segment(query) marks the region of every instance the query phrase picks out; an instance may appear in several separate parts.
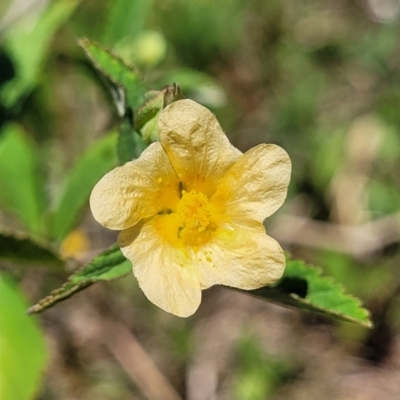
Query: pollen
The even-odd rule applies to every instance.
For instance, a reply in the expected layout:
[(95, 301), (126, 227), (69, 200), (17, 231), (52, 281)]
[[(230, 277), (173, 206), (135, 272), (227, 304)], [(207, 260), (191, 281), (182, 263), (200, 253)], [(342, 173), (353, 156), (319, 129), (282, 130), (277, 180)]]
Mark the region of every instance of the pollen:
[(159, 213), (156, 224), (156, 228), (161, 238), (170, 244), (175, 247), (191, 247), (195, 249), (200, 247), (211, 240), (217, 227), (218, 221), (219, 210), (212, 205), (207, 195), (200, 191), (192, 190), (188, 191), (181, 189), (181, 197), (178, 201), (177, 206), (165, 212)]
[(182, 196), (177, 207), (176, 214), (179, 223), (178, 238), (183, 245), (196, 248), (204, 244), (210, 240), (215, 229), (215, 224), (213, 221), (213, 209), (207, 196), (202, 192), (194, 190), (188, 191), (182, 190)]
[(210, 225), (212, 210), (206, 195), (201, 192), (194, 190), (187, 192), (183, 189), (182, 193), (182, 197), (178, 205), (177, 212), (180, 216), (183, 223), (182, 227), (193, 231), (193, 233), (204, 231)]

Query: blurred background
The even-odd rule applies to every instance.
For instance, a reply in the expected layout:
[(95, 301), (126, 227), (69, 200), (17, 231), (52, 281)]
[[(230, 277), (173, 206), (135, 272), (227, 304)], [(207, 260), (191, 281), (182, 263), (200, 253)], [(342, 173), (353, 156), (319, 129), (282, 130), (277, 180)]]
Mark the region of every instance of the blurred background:
[[(400, 398), (400, 276), (399, 271), (400, 249), (400, 2), (396, 0), (285, 0), (191, 0), (1, 0), (0, 9), (0, 230), (6, 235), (30, 236), (67, 260), (61, 267), (28, 260), (0, 242), (0, 389), (0, 400), (90, 400), (179, 400), (279, 400), (290, 399), (379, 400)], [(100, 175), (117, 165), (114, 133), (119, 121), (107, 89), (76, 42), (84, 36), (104, 44), (139, 71), (148, 89), (159, 89), (176, 81), (185, 95), (213, 110), (233, 144), (243, 152), (260, 143), (276, 143), (288, 150), (294, 167), (287, 203), (266, 224), (267, 231), (293, 255), (323, 268), (324, 274), (332, 276), (371, 310), (375, 327), (371, 330), (274, 305), (219, 286), (205, 291), (199, 312), (185, 320), (156, 309), (144, 296), (131, 276), (105, 284), (97, 284), (36, 317), (25, 317), (26, 308), (62, 284), (71, 271), (116, 241), (116, 234), (97, 225), (87, 208), (88, 194)], [(13, 365), (21, 365), (17, 372), (10, 373)], [(29, 386), (25, 394), (18, 389)]]

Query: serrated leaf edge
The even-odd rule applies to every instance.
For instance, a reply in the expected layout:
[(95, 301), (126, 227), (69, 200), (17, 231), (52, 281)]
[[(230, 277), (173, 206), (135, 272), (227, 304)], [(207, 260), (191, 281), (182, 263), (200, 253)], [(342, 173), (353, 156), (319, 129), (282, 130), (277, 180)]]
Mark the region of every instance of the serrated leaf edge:
[(99, 44), (98, 42), (88, 38), (79, 38), (78, 41), (78, 45), (82, 48), (85, 53), (97, 70), (101, 71), (103, 75), (117, 86), (124, 90), (126, 90), (120, 82), (118, 82), (105, 71), (104, 70), (95, 58), (91, 55), (90, 51), (85, 46), (91, 45), (95, 45), (100, 49), (105, 52), (112, 58), (120, 63), (131, 72), (139, 77), (139, 72), (133, 67), (125, 62), (122, 58), (118, 56), (111, 50), (103, 45)]
[[(40, 300), (34, 305), (27, 310), (27, 314), (32, 314), (39, 313), (52, 306), (70, 297), (76, 293), (90, 286), (99, 280), (89, 278), (84, 281), (73, 283), (73, 279), (83, 271), (88, 269), (89, 265), (93, 264), (97, 258), (102, 256), (106, 256), (119, 249), (119, 245), (113, 245), (93, 258), (91, 262), (79, 268), (72, 274), (68, 277), (66, 282), (65, 282), (58, 288), (54, 290), (47, 296)], [(66, 291), (60, 295), (70, 283), (74, 285), (71, 289)]]
[[(350, 301), (351, 299), (357, 304), (359, 309), (365, 313), (365, 319), (368, 321), (364, 322), (354, 318), (330, 309), (328, 310), (317, 305), (307, 298), (303, 298), (293, 293), (290, 294), (290, 296), (303, 303), (311, 306), (316, 309), (320, 310), (323, 314), (327, 315), (328, 313), (340, 319), (349, 321), (354, 322), (366, 327), (371, 328), (374, 326), (371, 320), (371, 314), (369, 310), (362, 305), (362, 301), (357, 297), (351, 294), (347, 293), (345, 288), (342, 284), (338, 282), (332, 277), (323, 275), (323, 270), (321, 267), (306, 263), (305, 261), (301, 260), (292, 259), (289, 255), (286, 255), (287, 260), (286, 262), (294, 261), (301, 262), (307, 269), (315, 271), (315, 276), (324, 281), (329, 283), (332, 286), (336, 287), (338, 291)], [(326, 290), (320, 290), (322, 292)]]

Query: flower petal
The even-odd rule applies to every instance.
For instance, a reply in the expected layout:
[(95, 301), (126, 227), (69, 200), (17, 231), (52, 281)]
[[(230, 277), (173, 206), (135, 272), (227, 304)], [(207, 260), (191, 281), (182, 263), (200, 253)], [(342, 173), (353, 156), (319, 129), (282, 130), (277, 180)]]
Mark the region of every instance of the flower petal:
[(147, 148), (138, 159), (127, 163), (107, 173), (95, 186), (90, 196), (90, 205), (94, 218), (105, 227), (118, 230), (125, 229), (134, 225), (140, 220), (154, 215), (162, 210), (174, 208), (179, 200), (179, 179), (172, 167), (167, 155), (160, 143), (154, 143)]
[(164, 310), (180, 317), (187, 317), (193, 314), (199, 306), (201, 301), (201, 290), (196, 267), (182, 249), (175, 248), (160, 240), (157, 233), (155, 223), (157, 218), (163, 218), (163, 216), (157, 216), (148, 221), (144, 221), (131, 228), (121, 232), (118, 240), (123, 253), (133, 264), (133, 271), (141, 288), (149, 300)]
[(221, 231), (210, 244), (202, 248), (197, 254), (197, 258), (201, 288), (204, 289), (216, 284), (220, 284), (246, 290), (250, 290), (262, 287), (272, 283), (279, 279), (282, 275), (285, 267), (285, 257), (283, 251), (278, 243), (271, 237), (266, 235), (265, 230), (261, 223), (250, 228), (244, 229), (238, 226)]
[(257, 221), (262, 221), (276, 211), (283, 203), (286, 197), (288, 185), (290, 180), (291, 166), (291, 162), (289, 157), (285, 150), (278, 146), (270, 144), (261, 144), (247, 151), (229, 170), (219, 182), (217, 190), (210, 201), (218, 203), (225, 204), (226, 212), (236, 223), (245, 222), (246, 219), (251, 219)]
[(185, 185), (187, 191), (194, 189), (200, 190), (208, 195), (212, 194), (217, 181), (239, 157), (242, 153), (231, 145), (215, 117), (208, 109), (190, 100), (181, 100), (173, 103), (162, 111), (159, 118), (159, 130), (160, 140), (168, 155), (175, 170)]

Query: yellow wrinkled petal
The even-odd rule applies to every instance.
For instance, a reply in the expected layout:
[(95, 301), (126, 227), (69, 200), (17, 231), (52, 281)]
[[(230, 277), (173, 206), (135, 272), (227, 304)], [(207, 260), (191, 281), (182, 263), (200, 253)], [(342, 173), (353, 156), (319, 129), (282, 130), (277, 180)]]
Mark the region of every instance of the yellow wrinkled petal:
[(197, 270), (183, 249), (176, 248), (166, 243), (161, 242), (157, 234), (156, 225), (157, 219), (164, 216), (156, 216), (150, 220), (144, 221), (131, 228), (121, 232), (118, 240), (123, 253), (134, 265), (133, 271), (138, 281), (140, 287), (149, 300), (162, 309), (179, 317), (187, 317), (193, 314), (199, 306), (201, 301), (201, 290)]
[(198, 266), (200, 282), (202, 289), (218, 284), (248, 290), (252, 290), (265, 286), (274, 282), (282, 276), (285, 266), (285, 258), (283, 250), (280, 246), (274, 239), (267, 235), (262, 224), (245, 229), (239, 226), (230, 226), (223, 230), (216, 236), (212, 242), (202, 248), (196, 255)]
[(291, 162), (289, 157), (285, 150), (278, 146), (270, 144), (261, 144), (246, 152), (229, 170), (219, 182), (217, 190), (210, 201), (224, 202), (228, 214), (237, 223), (246, 222), (246, 219), (251, 220), (262, 221), (276, 211), (283, 203), (286, 197), (291, 171)]
[(154, 143), (147, 148), (138, 159), (127, 163), (107, 173), (95, 186), (90, 196), (90, 205), (94, 218), (101, 224), (110, 229), (121, 230), (132, 226), (140, 220), (154, 215), (160, 211), (176, 207), (179, 200), (179, 179), (172, 167), (167, 155), (163, 149), (160, 143)]
[(193, 190), (199, 190), (208, 195), (212, 194), (219, 179), (239, 157), (242, 153), (231, 145), (215, 117), (209, 110), (191, 100), (186, 99), (174, 102), (162, 111), (159, 118), (159, 130), (160, 140), (168, 155), (175, 170), (184, 184), (187, 191)]

